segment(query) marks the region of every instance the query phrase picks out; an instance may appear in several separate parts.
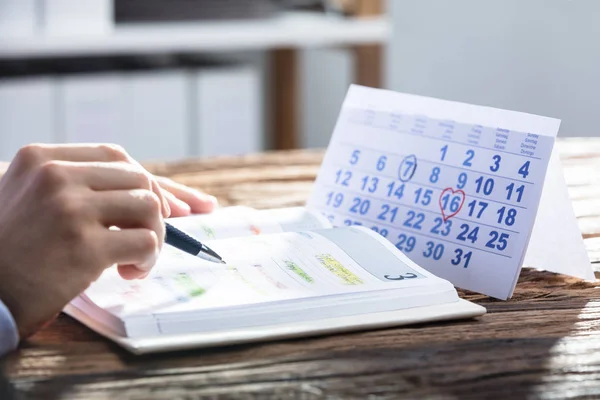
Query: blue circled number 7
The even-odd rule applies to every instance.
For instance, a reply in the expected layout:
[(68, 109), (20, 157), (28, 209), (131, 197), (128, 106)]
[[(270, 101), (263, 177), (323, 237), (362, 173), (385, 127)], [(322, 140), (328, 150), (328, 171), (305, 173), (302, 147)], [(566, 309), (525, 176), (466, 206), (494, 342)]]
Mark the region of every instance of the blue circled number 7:
[(417, 165), (417, 159), (415, 155), (409, 155), (403, 159), (398, 170), (398, 178), (403, 182), (407, 182), (411, 180), (416, 171)]

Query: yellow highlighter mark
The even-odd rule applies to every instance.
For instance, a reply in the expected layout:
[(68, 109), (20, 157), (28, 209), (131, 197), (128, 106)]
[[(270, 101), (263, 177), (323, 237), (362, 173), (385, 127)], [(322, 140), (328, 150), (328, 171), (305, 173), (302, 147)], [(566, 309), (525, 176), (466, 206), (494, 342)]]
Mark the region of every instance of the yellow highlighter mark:
[(361, 279), (346, 268), (337, 260), (330, 254), (323, 254), (316, 256), (320, 263), (325, 267), (331, 272), (343, 280), (344, 284), (353, 285), (362, 284), (363, 282)]

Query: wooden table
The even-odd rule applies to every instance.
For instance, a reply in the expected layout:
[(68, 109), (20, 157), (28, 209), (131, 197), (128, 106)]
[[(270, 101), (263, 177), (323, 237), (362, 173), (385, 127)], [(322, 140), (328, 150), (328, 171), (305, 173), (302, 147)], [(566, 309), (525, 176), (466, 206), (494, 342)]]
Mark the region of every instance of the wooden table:
[[(511, 301), (496, 301), (481, 295), (461, 291), (461, 296), (487, 307), (489, 313), (478, 320), (432, 323), (402, 328), (162, 355), (133, 356), (64, 315), (4, 360), (3, 368), (19, 395), (37, 399), (188, 399), (201, 397), (220, 398), (354, 398), (511, 399), (540, 398), (551, 399), (600, 398), (600, 291), (592, 284), (563, 276), (525, 269)], [(322, 151), (296, 151), (243, 157), (148, 166), (152, 171), (204, 189), (217, 195), (224, 204), (242, 204), (262, 208), (303, 204), (307, 197), (322, 157)], [(560, 141), (559, 146), (576, 211), (592, 261), (600, 261), (600, 157), (600, 140), (578, 140)]]

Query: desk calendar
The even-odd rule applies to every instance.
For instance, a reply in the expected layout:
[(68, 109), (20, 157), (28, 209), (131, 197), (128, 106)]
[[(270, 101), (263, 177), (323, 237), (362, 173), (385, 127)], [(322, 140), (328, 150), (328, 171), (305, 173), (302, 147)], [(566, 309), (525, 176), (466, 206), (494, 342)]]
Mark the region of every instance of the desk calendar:
[(511, 296), (521, 268), (536, 216), (548, 165), (560, 122), (556, 119), (368, 88), (352, 85), (346, 98), (307, 207), (322, 212), (335, 226), (362, 225), (378, 232), (420, 266), (460, 287), (503, 299)]

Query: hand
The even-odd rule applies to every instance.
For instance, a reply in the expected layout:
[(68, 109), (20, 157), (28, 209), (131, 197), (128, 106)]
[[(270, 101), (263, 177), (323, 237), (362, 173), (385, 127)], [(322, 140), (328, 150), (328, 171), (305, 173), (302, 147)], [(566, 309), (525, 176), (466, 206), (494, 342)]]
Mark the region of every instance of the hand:
[(170, 213), (168, 200), (155, 179), (119, 147), (107, 145), (30, 145), (20, 150), (0, 183), (0, 298), (8, 308), (16, 321), (21, 338), (27, 337), (64, 308), (67, 303), (84, 290), (108, 267), (117, 264), (123, 278), (131, 279), (146, 275), (155, 262), (164, 240), (164, 218)]
[(170, 217), (180, 217), (192, 214), (209, 213), (213, 211), (219, 205), (215, 197), (193, 189), (163, 177), (156, 177), (157, 180), (170, 207), (171, 212)]

